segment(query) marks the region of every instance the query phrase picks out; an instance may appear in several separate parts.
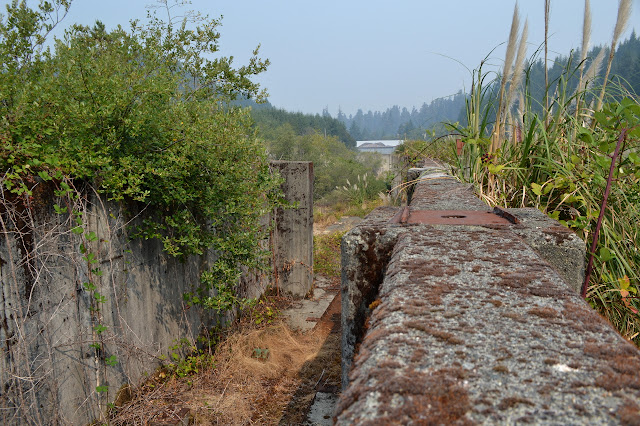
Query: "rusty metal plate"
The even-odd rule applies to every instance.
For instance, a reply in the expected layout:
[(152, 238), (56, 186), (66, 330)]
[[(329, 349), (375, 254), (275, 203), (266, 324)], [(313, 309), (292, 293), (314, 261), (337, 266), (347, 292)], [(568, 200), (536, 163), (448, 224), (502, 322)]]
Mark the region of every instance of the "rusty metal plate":
[(510, 215), (502, 210), (498, 212), (484, 211), (454, 210), (415, 210), (405, 207), (396, 214), (388, 223), (409, 224), (448, 225), (510, 225), (515, 222)]

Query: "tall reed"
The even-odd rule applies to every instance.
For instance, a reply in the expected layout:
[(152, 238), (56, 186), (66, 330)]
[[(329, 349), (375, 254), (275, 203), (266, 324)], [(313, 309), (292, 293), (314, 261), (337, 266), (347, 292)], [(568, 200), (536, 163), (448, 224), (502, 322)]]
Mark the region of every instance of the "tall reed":
[[(611, 190), (596, 251), (595, 271), (587, 297), (590, 303), (611, 321), (623, 335), (640, 344), (640, 299), (637, 298), (640, 266), (640, 123), (640, 103), (635, 95), (620, 96), (622, 88), (608, 81), (614, 51), (628, 20), (630, 1), (621, 0), (604, 81), (597, 86), (599, 71), (604, 61), (605, 49), (601, 49), (594, 59), (587, 57), (591, 24), (590, 3), (586, 0), (580, 55), (571, 55), (560, 76), (549, 83), (546, 64), (547, 38), (544, 42), (545, 60), (545, 89), (543, 98), (536, 99), (532, 94), (531, 80), (536, 56), (525, 67), (526, 23), (518, 38), (520, 16), (515, 8), (503, 72), (498, 76), (483, 70), (484, 62), (473, 73), (472, 90), (466, 104), (467, 123), (455, 129), (464, 136), (465, 146), (455, 165), (460, 178), (474, 183), (478, 194), (491, 204), (506, 207), (533, 206), (570, 227), (587, 242), (591, 241), (602, 200), (613, 151), (620, 132), (625, 128), (633, 129), (621, 151), (620, 163), (615, 168), (615, 185)], [(545, 31), (548, 27), (550, 2), (545, 0)], [(614, 103), (606, 103), (614, 94), (618, 97)], [(577, 79), (577, 90), (572, 88)]]

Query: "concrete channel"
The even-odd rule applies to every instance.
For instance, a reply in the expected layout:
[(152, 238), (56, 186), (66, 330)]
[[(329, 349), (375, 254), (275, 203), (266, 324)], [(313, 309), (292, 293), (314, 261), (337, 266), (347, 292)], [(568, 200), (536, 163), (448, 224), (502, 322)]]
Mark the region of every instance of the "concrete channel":
[(408, 209), (378, 208), (342, 239), (342, 392), (333, 418), (338, 425), (421, 424), (640, 424), (640, 351), (611, 328), (577, 293), (583, 278), (585, 246), (575, 234), (534, 209), (491, 210), (472, 194), (471, 190), (435, 166), (412, 171), (418, 179)]

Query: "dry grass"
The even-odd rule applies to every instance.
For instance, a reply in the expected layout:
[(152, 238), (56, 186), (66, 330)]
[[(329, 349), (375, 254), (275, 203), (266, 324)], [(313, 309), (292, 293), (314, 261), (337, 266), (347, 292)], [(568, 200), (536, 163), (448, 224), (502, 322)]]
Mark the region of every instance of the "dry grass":
[[(322, 345), (322, 340), (316, 335), (296, 335), (281, 323), (270, 327), (232, 336), (218, 351), (218, 367), (203, 377), (203, 386), (190, 392), (200, 407), (196, 417), (199, 422), (214, 424), (277, 424), (283, 412), (300, 383), (298, 373), (304, 364), (314, 358)], [(251, 357), (255, 348), (269, 348), (269, 358), (264, 361)]]
[(393, 200), (387, 197), (383, 197), (379, 195), (375, 200), (367, 200), (361, 203), (338, 202), (330, 205), (324, 205), (317, 203), (314, 207), (314, 232), (318, 232), (340, 220), (344, 216), (364, 217), (374, 209), (381, 206), (391, 205)]
[[(185, 378), (172, 378), (162, 383), (161, 376), (165, 374), (161, 369), (144, 385), (134, 392), (136, 398), (121, 407), (112, 421), (113, 425), (136, 424), (150, 424), (171, 419), (171, 414), (185, 409), (197, 424), (246, 425), (254, 424), (269, 425), (278, 423), (294, 394), (306, 378), (300, 373), (304, 366), (314, 360), (322, 348), (328, 333), (321, 329), (306, 335), (293, 333), (282, 321), (270, 326), (259, 328), (245, 323), (220, 344), (215, 353), (215, 367)], [(269, 349), (269, 357), (265, 360), (256, 359), (253, 355), (256, 348)]]

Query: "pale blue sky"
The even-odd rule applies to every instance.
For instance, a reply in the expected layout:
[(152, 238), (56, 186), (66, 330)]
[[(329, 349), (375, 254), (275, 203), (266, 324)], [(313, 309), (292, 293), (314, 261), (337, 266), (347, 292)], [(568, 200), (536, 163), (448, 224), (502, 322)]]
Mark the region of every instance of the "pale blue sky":
[[(410, 0), (328, 0), (312, 2), (305, 0), (192, 0), (191, 8), (216, 17), (224, 15), (221, 37), (222, 53), (237, 57), (237, 64), (244, 64), (252, 51), (260, 42), (262, 57), (271, 59), (270, 69), (258, 80), (270, 92), (270, 100), (275, 106), (295, 111), (318, 113), (326, 106), (334, 116), (340, 106), (347, 115), (360, 109), (382, 110), (394, 105), (419, 108), (423, 102), (451, 94), (470, 85), (470, 75), (464, 67), (439, 55), (451, 56), (472, 69), (495, 47), (507, 39), (515, 0), (456, 0), (442, 1)], [(73, 0), (71, 12), (64, 22), (65, 26), (75, 22), (89, 24), (100, 18), (108, 27), (146, 16), (146, 7), (154, 0)], [(584, 0), (551, 0), (550, 47), (554, 52), (565, 54), (580, 44)], [(593, 24), (592, 44), (609, 43), (617, 15), (618, 0), (592, 0)], [(520, 15), (529, 19), (530, 54), (543, 40), (543, 0), (520, 0)], [(634, 26), (640, 32), (640, 0), (633, 0), (633, 10), (626, 39)], [(501, 63), (504, 49), (498, 48), (492, 56), (492, 63)]]

